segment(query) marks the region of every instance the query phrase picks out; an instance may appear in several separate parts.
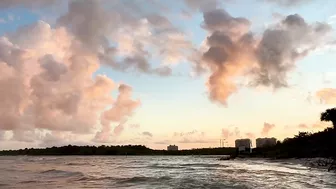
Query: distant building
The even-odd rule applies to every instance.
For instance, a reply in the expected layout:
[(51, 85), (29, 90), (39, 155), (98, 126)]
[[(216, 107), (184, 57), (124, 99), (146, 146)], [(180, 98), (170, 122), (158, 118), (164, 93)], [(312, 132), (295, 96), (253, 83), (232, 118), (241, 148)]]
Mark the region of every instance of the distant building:
[(268, 147), (276, 145), (276, 138), (257, 138), (256, 141), (256, 147), (259, 148)]
[(250, 153), (252, 149), (252, 143), (250, 139), (239, 139), (235, 140), (235, 147), (238, 148), (239, 152), (245, 152)]
[(169, 145), (168, 147), (167, 145), (167, 150), (170, 151), (178, 151), (178, 146), (174, 145)]

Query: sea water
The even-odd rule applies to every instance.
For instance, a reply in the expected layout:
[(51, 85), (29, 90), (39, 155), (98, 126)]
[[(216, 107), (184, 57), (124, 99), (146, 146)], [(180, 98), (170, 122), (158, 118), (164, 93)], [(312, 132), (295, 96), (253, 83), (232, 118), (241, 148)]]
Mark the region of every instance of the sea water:
[(42, 156), (4, 156), (0, 158), (0, 189), (12, 189), (66, 188), (72, 189), (81, 188), (132, 188), (136, 189), (143, 188), (156, 188), (160, 189), (169, 188), (193, 189), (200, 188), (222, 188), (226, 189), (243, 188), (289, 188), (293, 189), (314, 188), (336, 188), (336, 174), (322, 169), (308, 167), (295, 161), (277, 161), (258, 159), (238, 159), (226, 161), (218, 161), (219, 157), (211, 156)]

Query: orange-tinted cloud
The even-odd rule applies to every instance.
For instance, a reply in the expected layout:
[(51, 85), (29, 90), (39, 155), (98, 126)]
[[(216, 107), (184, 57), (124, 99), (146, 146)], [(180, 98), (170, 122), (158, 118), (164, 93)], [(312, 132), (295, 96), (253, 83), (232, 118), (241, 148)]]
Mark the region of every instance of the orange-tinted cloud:
[(308, 129), (309, 127), (305, 124), (300, 124), (299, 123), (298, 128), (303, 129)]
[(322, 89), (316, 92), (316, 97), (320, 99), (321, 103), (330, 104), (336, 104), (336, 88), (325, 88), (323, 89)]
[(185, 132), (174, 132), (171, 139), (167, 140), (176, 143), (209, 143), (213, 142), (213, 141), (205, 139), (205, 132), (201, 132), (196, 130), (191, 130), (193, 131)]
[[(159, 2), (148, 1), (140, 3), (134, 2), (123, 3), (122, 1), (101, 1), (71, 1), (69, 4), (68, 12), (60, 17), (57, 21), (59, 25), (65, 26), (87, 50), (97, 53), (101, 62), (112, 67), (113, 69), (121, 71), (136, 71), (142, 73), (164, 76), (172, 75), (172, 69), (165, 64), (154, 69), (149, 62), (152, 58), (159, 58), (165, 63), (176, 63), (187, 58), (188, 53), (192, 48), (192, 43), (188, 40), (186, 35), (173, 25), (169, 19), (162, 14), (162, 7)], [(137, 12), (133, 15), (128, 13), (130, 7)], [(118, 45), (110, 45), (109, 41), (113, 42)], [(152, 7), (150, 12), (148, 7)]]
[(319, 123), (314, 123), (312, 126), (312, 128), (319, 129), (324, 129), (328, 127), (332, 127), (332, 124), (331, 123), (321, 122), (317, 122)]
[[(131, 115), (138, 106), (140, 102), (131, 100), (131, 87), (124, 85), (119, 86), (119, 96), (115, 101), (110, 94), (115, 88), (114, 82), (108, 77), (102, 75), (92, 76), (100, 67), (99, 56), (92, 51), (88, 51), (78, 42), (76, 38), (63, 27), (53, 28), (45, 22), (40, 21), (36, 23), (22, 28), (6, 37), (0, 37), (0, 65), (1, 69), (0, 84), (1, 91), (0, 116), (1, 120), (0, 129), (5, 130), (13, 131), (13, 139), (25, 141), (33, 141), (34, 139), (32, 132), (39, 131), (47, 131), (68, 132), (82, 134), (87, 134), (92, 133), (96, 130), (101, 118), (104, 117), (108, 122), (113, 121), (118, 123), (125, 118)], [(35, 140), (41, 140), (36, 134)]]
[(121, 84), (118, 89), (119, 90), (119, 94), (116, 100), (111, 108), (104, 111), (101, 115), (101, 123), (102, 127), (101, 131), (97, 132), (95, 139), (97, 141), (104, 142), (110, 140), (111, 134), (111, 123), (120, 123), (119, 125), (114, 128), (114, 134), (119, 136), (124, 129), (124, 124), (127, 120), (127, 118), (133, 114), (134, 110), (140, 106), (140, 101), (138, 100), (132, 100), (132, 89), (129, 85)]
[(246, 76), (249, 81), (249, 86), (253, 87), (258, 86), (265, 86), (274, 88), (287, 87), (287, 73), (293, 69), (297, 60), (304, 57), (317, 48), (327, 43), (328, 36), (331, 32), (331, 26), (325, 23), (316, 22), (318, 23), (308, 24), (299, 14), (289, 15), (282, 20), (277, 24), (266, 29), (259, 40), (250, 31), (250, 21), (244, 18), (231, 16), (224, 9), (214, 9), (203, 12), (204, 21), (201, 26), (209, 32), (209, 36), (206, 39), (207, 50), (204, 51), (194, 66), (196, 72), (209, 70), (210, 74), (207, 84), (209, 91), (209, 98), (213, 101), (226, 105), (229, 97), (239, 89), (235, 80), (237, 77)]
[(254, 41), (253, 36), (248, 34), (250, 23), (247, 19), (237, 17), (237, 18), (230, 16), (225, 10), (219, 9), (208, 11), (203, 13), (204, 21), (202, 27), (209, 31), (210, 35), (206, 40), (207, 45), (209, 48), (202, 56), (201, 64), (205, 64), (205, 67), (210, 70), (211, 74), (208, 80), (207, 85), (209, 92), (209, 96), (210, 100), (226, 105), (228, 97), (238, 90), (233, 78), (244, 73), (246, 67), (251, 63), (253, 63), (251, 54), (253, 51), (253, 47)]
[(246, 137), (250, 139), (255, 139), (256, 137), (254, 133), (248, 132), (244, 134), (246, 135)]
[(264, 136), (268, 136), (269, 132), (276, 127), (275, 126), (274, 124), (266, 123), (265, 121), (261, 134)]

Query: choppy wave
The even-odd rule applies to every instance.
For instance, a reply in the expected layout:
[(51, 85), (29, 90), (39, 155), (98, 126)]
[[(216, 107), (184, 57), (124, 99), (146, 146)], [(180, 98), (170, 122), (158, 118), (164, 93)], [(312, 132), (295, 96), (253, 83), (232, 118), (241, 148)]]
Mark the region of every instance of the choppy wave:
[(115, 177), (108, 177), (110, 176), (105, 177), (101, 177), (89, 176), (85, 176), (81, 177), (77, 179), (73, 180), (76, 181), (100, 181), (107, 180), (114, 181), (119, 179)]
[(27, 180), (23, 181), (18, 182), (21, 184), (26, 184), (37, 183), (40, 181), (34, 180)]
[(147, 177), (143, 176), (127, 177), (114, 177), (108, 176), (104, 177), (90, 176), (84, 176), (80, 178), (73, 181), (103, 181), (105, 180), (110, 181), (114, 181), (119, 184), (128, 183), (135, 184), (133, 183), (146, 182), (157, 182), (166, 181), (172, 179), (172, 178), (167, 176), (159, 177)]
[(52, 169), (48, 169), (50, 170), (41, 171), (40, 174), (53, 176), (56, 177), (68, 177), (79, 176), (83, 176), (85, 175), (81, 172), (75, 171), (76, 172), (62, 170)]
[(167, 176), (161, 177), (149, 177), (141, 176), (137, 176), (135, 177), (125, 178), (121, 178), (116, 182), (120, 184), (125, 183), (130, 183), (147, 182), (159, 182), (169, 180), (172, 178)]
[(204, 168), (225, 168), (229, 166), (227, 165), (219, 164), (215, 164), (197, 163), (182, 163), (180, 164), (152, 164), (147, 166), (147, 168), (160, 169), (188, 169), (193, 168), (191, 169)]
[(197, 167), (217, 167), (221, 166), (221, 165), (217, 163), (213, 164), (209, 163), (210, 164), (206, 163), (188, 163), (186, 164), (180, 164), (180, 166), (186, 166), (190, 167), (188, 166)]
[(184, 168), (178, 165), (169, 165), (155, 164), (150, 164), (152, 165), (148, 165), (147, 168), (160, 169), (179, 169)]
[(0, 188), (11, 188), (15, 189), (24, 188), (93, 188), (179, 188), (187, 189), (208, 188), (275, 188), (292, 188), (296, 189), (307, 188), (336, 188), (336, 174), (327, 172), (321, 169), (312, 169), (294, 161), (274, 161), (258, 159), (249, 159), (229, 161), (218, 161), (218, 157), (183, 157), (185, 156), (143, 157), (136, 156), (127, 158), (119, 157), (12, 157), (0, 158)]
[(69, 163), (65, 163), (65, 165), (74, 166), (81, 166), (86, 165), (84, 166), (92, 165), (90, 163), (86, 162), (67, 162)]

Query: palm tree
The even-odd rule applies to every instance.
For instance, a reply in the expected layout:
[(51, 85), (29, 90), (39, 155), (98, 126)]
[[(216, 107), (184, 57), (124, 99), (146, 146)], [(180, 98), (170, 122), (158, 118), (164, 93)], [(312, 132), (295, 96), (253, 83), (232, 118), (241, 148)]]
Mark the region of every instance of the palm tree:
[(326, 111), (321, 113), (321, 115), (320, 120), (323, 121), (331, 121), (335, 130), (336, 126), (336, 108), (330, 108), (332, 109), (327, 109)]

